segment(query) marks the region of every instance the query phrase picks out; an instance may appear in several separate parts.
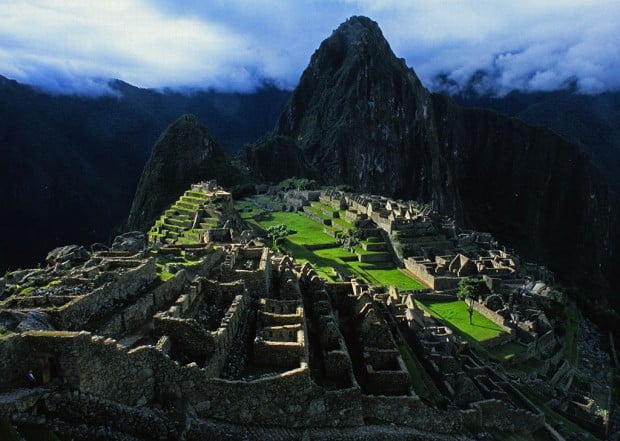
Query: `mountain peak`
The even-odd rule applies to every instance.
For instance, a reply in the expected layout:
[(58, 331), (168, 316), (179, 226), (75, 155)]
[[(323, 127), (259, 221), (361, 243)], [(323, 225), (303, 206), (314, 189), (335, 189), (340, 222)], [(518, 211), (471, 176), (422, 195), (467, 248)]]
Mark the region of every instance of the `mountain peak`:
[(201, 125), (195, 115), (183, 115), (171, 124), (163, 133), (157, 141), (140, 179), (127, 224), (130, 229), (143, 229), (148, 227), (165, 207), (175, 201), (191, 183), (203, 180), (215, 179), (227, 186), (240, 182), (238, 171), (233, 167), (221, 148), (210, 136), (205, 126)]
[(332, 37), (344, 38), (349, 44), (362, 44), (367, 43), (370, 41), (386, 41), (379, 26), (375, 21), (363, 16), (352, 16), (343, 23), (333, 32)]
[(369, 18), (361, 16), (353, 16), (343, 23), (321, 44), (312, 57), (309, 68), (313, 70), (337, 67), (347, 59), (354, 59), (364, 61), (372, 59), (381, 58), (383, 62), (396, 59), (378, 24)]

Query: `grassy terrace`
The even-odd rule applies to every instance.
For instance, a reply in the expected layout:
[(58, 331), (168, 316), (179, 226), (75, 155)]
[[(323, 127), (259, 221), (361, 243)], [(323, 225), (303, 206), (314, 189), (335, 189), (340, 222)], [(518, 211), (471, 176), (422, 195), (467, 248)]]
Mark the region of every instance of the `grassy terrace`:
[(446, 322), (454, 329), (460, 332), (469, 341), (476, 344), (497, 337), (500, 333), (504, 332), (503, 329), (485, 317), (474, 311), (471, 326), (469, 323), (469, 316), (465, 302), (458, 300), (452, 301), (420, 301), (423, 307), (434, 316), (441, 319)]
[[(442, 320), (467, 340), (475, 347), (500, 362), (505, 362), (524, 351), (526, 347), (514, 341), (509, 342), (497, 347), (489, 348), (483, 348), (479, 345), (488, 340), (496, 337), (505, 332), (502, 328), (476, 311), (474, 311), (471, 326), (469, 323), (469, 316), (466, 303), (460, 300), (446, 301), (431, 301), (423, 300), (417, 302), (433, 316)], [(527, 371), (538, 368), (535, 361), (531, 360), (510, 368), (518, 371), (528, 372)]]
[[(341, 248), (334, 238), (323, 232), (324, 226), (301, 214), (285, 212), (272, 212), (264, 213), (248, 200), (236, 201), (235, 206), (245, 220), (252, 225), (263, 231), (273, 225), (285, 224), (289, 230), (297, 231), (280, 242), (281, 247), (301, 262), (309, 261), (321, 276), (331, 281), (337, 280), (334, 269), (344, 275), (350, 275), (363, 279), (369, 283), (388, 286), (395, 286), (401, 290), (425, 289), (424, 285), (418, 281), (408, 276), (393, 265), (383, 263), (379, 265), (358, 262), (356, 255)], [(306, 245), (323, 247), (316, 250), (310, 250)], [(360, 248), (359, 250), (365, 254), (373, 254)], [(259, 214), (258, 220), (252, 217)]]

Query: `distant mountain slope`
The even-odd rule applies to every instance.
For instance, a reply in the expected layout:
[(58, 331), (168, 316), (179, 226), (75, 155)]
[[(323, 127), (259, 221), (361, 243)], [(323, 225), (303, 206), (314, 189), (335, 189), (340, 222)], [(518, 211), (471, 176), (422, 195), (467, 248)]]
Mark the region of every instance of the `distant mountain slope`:
[(530, 124), (546, 126), (571, 141), (580, 145), (593, 162), (601, 171), (616, 193), (620, 195), (620, 92), (609, 92), (592, 95), (579, 94), (571, 89), (557, 91), (532, 93), (513, 92), (503, 97), (481, 96), (471, 92), (458, 95), (453, 97), (456, 102), (464, 106), (492, 109), (510, 116), (517, 117)]
[(232, 153), (272, 129), (283, 106), (290, 93), (267, 87), (252, 94), (198, 92), (187, 96), (176, 93), (159, 93), (134, 87), (118, 81), (111, 85), (120, 95), (95, 98), (71, 96), (53, 96), (0, 77), (0, 199), (2, 206), (0, 245), (0, 270), (35, 264), (53, 247), (70, 243), (88, 243), (107, 240), (113, 228), (125, 221), (142, 170), (158, 137), (170, 123), (184, 113), (192, 113), (209, 126), (211, 133), (225, 150)]
[[(242, 151), (240, 156), (261, 178), (276, 180), (284, 177), (278, 158), (295, 159), (296, 173), (330, 184), (346, 183), (362, 192), (377, 193), (399, 198), (429, 201), (442, 212), (454, 216), (464, 224), (494, 232), (500, 241), (515, 247), (522, 255), (551, 266), (565, 282), (609, 292), (618, 269), (620, 204), (600, 174), (578, 147), (544, 128), (534, 127), (491, 111), (463, 109), (444, 96), (431, 93), (423, 87), (413, 71), (394, 55), (376, 23), (364, 17), (353, 17), (339, 27), (313, 55), (279, 120), (273, 135)], [(274, 161), (264, 161), (275, 144), (280, 152)]]

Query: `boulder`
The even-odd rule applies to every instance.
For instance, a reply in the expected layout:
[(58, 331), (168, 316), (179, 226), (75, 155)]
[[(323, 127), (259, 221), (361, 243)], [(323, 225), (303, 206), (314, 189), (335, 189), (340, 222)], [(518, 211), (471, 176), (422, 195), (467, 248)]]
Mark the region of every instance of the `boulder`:
[(0, 311), (0, 327), (7, 329), (13, 329), (22, 321), (26, 318), (26, 313), (18, 311), (4, 309), (4, 310)]
[(115, 238), (111, 248), (112, 250), (117, 251), (139, 252), (146, 248), (146, 236), (144, 232), (138, 231), (131, 231), (118, 236)]
[(91, 244), (91, 252), (95, 253), (96, 252), (109, 251), (109, 247), (104, 244), (98, 242), (96, 243)]
[(54, 265), (58, 263), (63, 264), (64, 267), (71, 266), (87, 261), (90, 257), (90, 255), (86, 249), (82, 246), (74, 245), (68, 245), (66, 246), (56, 248), (49, 252), (46, 258), (46, 262), (51, 265)]
[(34, 310), (28, 312), (23, 320), (17, 325), (16, 330), (20, 332), (36, 330), (55, 330), (54, 326), (52, 325), (49, 317), (46, 313), (41, 311)]

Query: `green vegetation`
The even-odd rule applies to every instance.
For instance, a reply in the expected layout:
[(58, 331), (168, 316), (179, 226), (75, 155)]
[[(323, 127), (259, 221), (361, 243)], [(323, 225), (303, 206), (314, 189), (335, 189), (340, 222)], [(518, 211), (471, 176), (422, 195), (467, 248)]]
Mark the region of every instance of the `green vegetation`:
[(444, 321), (448, 324), (455, 330), (459, 332), (468, 340), (474, 343), (479, 343), (494, 338), (501, 334), (504, 330), (493, 322), (480, 314), (476, 311), (473, 311), (472, 324), (469, 324), (469, 316), (466, 303), (462, 300), (448, 301), (426, 301), (419, 301), (427, 311), (436, 317)]
[[(218, 218), (213, 214), (209, 208), (216, 205), (221, 202), (219, 199), (212, 199), (205, 193), (201, 191), (197, 191), (187, 190), (175, 203), (165, 210), (161, 217), (157, 220), (148, 233), (149, 241), (151, 242), (158, 241), (168, 243), (191, 244), (199, 243), (201, 233), (206, 231), (210, 227), (214, 227), (218, 225)], [(196, 213), (202, 213), (199, 224), (194, 225)]]
[(176, 259), (172, 260), (165, 256), (161, 255), (156, 251), (152, 253), (156, 258), (156, 263), (158, 275), (160, 280), (164, 282), (174, 277), (175, 273), (168, 271), (168, 264), (172, 263), (177, 266), (184, 267), (194, 265), (201, 261), (202, 257), (193, 256), (192, 254), (188, 255), (186, 251), (182, 251), (180, 256)]
[(20, 289), (19, 294), (22, 295), (27, 295), (31, 293), (31, 292), (35, 290), (35, 288), (34, 286), (30, 286), (28, 287), (27, 287)]
[(488, 293), (488, 289), (484, 280), (476, 278), (467, 277), (460, 280), (459, 279), (457, 297), (462, 300), (468, 299), (469, 298), (478, 299), (478, 297)]
[(242, 219), (247, 220), (251, 219), (253, 216), (258, 215), (262, 210), (254, 204), (252, 200), (248, 199), (244, 199), (240, 200), (234, 200), (234, 207)]
[(56, 279), (52, 280), (45, 285), (41, 287), (41, 289), (45, 289), (60, 285), (62, 282), (63, 281), (59, 279)]
[(286, 238), (286, 240), (298, 245), (309, 245), (332, 244), (337, 245), (335, 239), (323, 232), (323, 226), (306, 217), (301, 214), (285, 212), (268, 212), (260, 215), (259, 220), (255, 219), (250, 220), (249, 222), (264, 231), (271, 226), (281, 224), (285, 224), (289, 229), (297, 231)]
[(402, 340), (398, 345), (400, 353), (409, 373), (412, 386), (416, 394), (422, 398), (430, 401), (440, 406), (445, 400), (442, 394), (437, 388), (407, 344)]
[(355, 262), (350, 265), (358, 271), (361, 275), (372, 283), (389, 287), (389, 286), (393, 286), (402, 291), (405, 290), (422, 290), (426, 288), (421, 282), (407, 275), (401, 270), (397, 268), (381, 269), (383, 268), (375, 269)]
[[(266, 212), (256, 209), (252, 202), (247, 200), (235, 202), (235, 207), (249, 214), (256, 213), (252, 216), (244, 215), (248, 223), (268, 235), (271, 227), (281, 228), (280, 225), (285, 225), (290, 234), (278, 241), (278, 247), (284, 251), (294, 256), (299, 262), (310, 262), (319, 275), (331, 281), (339, 280), (336, 272), (344, 276), (356, 277), (368, 283), (387, 286), (394, 286), (401, 290), (417, 290), (426, 288), (423, 284), (394, 266), (391, 261), (377, 264), (359, 262), (356, 253), (368, 255), (386, 252), (368, 251), (356, 247), (354, 253), (342, 248), (335, 239), (324, 232), (324, 226), (299, 213), (281, 212)], [(352, 237), (356, 236), (355, 230), (349, 230), (346, 235)], [(382, 239), (374, 238), (373, 242), (381, 243)], [(319, 208), (314, 209), (320, 212)]]
[(279, 240), (285, 237), (290, 234), (295, 232), (291, 230), (288, 230), (286, 225), (282, 224), (274, 225), (267, 228), (267, 234), (268, 238), (272, 241), (274, 248), (277, 248)]
[(295, 189), (298, 190), (313, 190), (318, 188), (318, 185), (316, 181), (310, 179), (293, 177), (284, 180), (277, 184), (276, 189), (279, 191), (283, 191)]

